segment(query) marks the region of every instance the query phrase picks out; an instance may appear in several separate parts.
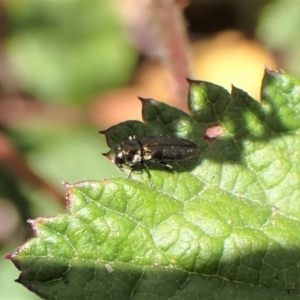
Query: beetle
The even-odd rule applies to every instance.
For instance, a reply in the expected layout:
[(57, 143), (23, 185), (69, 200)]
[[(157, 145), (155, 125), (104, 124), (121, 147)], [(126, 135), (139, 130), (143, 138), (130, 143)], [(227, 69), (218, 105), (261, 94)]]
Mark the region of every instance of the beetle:
[(132, 136), (115, 146), (112, 150), (107, 153), (102, 154), (107, 157), (122, 170), (124, 165), (130, 167), (131, 171), (128, 177), (130, 176), (133, 169), (142, 165), (149, 173), (148, 164), (157, 163), (164, 165), (166, 169), (173, 170), (172, 166), (167, 163), (180, 161), (198, 154), (199, 150), (196, 144), (188, 140), (171, 135), (161, 135), (157, 136), (144, 136), (140, 137)]

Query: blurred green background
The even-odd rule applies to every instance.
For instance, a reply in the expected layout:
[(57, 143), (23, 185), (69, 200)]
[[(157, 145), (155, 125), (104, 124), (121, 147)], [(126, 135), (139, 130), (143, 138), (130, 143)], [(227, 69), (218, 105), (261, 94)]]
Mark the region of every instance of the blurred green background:
[[(84, 180), (100, 180), (125, 175), (100, 154), (108, 150), (104, 138), (97, 133), (108, 125), (104, 122), (101, 126), (102, 110), (97, 111), (98, 124), (93, 123), (89, 117), (90, 104), (100, 95), (108, 91), (113, 91), (131, 82), (147, 53), (137, 49), (128, 39), (128, 34), (121, 23), (118, 8), (119, 1), (73, 0), (16, 0), (12, 1), (0, 0), (0, 135), (0, 219), (0, 252), (1, 256), (11, 252), (33, 234), (26, 223), (26, 219), (56, 215), (65, 212), (65, 208), (56, 200), (61, 200), (64, 194), (63, 181), (71, 183)], [(194, 40), (228, 29), (238, 30), (254, 40), (258, 40), (274, 54), (281, 68), (300, 76), (300, 1), (231, 1), (193, 1), (184, 11), (190, 35)], [(39, 299), (13, 280), (20, 274), (10, 261), (0, 259), (0, 299)], [(128, 11), (136, 9), (129, 0)], [(120, 109), (116, 104), (112, 109), (112, 113)], [(10, 152), (7, 143), (14, 149)]]

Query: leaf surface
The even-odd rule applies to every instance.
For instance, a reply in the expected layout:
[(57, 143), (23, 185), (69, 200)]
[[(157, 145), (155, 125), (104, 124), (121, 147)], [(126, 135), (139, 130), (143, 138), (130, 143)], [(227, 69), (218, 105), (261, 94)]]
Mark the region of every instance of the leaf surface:
[[(8, 256), (22, 272), (18, 281), (45, 299), (259, 299), (298, 299), (300, 294), (299, 274), (300, 248), (299, 192), (300, 180), (299, 162), (300, 152), (299, 130), (300, 124), (299, 113), (300, 85), (298, 81), (287, 74), (266, 70), (263, 82), (261, 103), (256, 101), (234, 86), (230, 95), (225, 89), (207, 82), (190, 81), (189, 105), (190, 115), (166, 104), (150, 99), (142, 99), (144, 122), (129, 121), (113, 126), (104, 132), (108, 145), (112, 149), (131, 135), (142, 136), (170, 134), (195, 142), (199, 149), (199, 156), (174, 164), (174, 171), (165, 170), (158, 164), (150, 165), (150, 175), (142, 169), (134, 170), (130, 178), (80, 182), (75, 184), (66, 184), (67, 191), (68, 213), (52, 218), (42, 218), (31, 221), (37, 236)], [(206, 136), (207, 130), (216, 126), (223, 129), (213, 139)]]

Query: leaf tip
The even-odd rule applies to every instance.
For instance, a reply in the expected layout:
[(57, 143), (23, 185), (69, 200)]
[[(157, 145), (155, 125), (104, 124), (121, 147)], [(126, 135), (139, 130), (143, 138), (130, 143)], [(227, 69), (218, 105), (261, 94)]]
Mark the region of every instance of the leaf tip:
[(269, 69), (266, 65), (265, 67), (265, 73), (271, 75), (276, 75), (285, 74), (285, 71), (282, 69), (275, 70)]
[(270, 70), (266, 64), (264, 68), (265, 72), (267, 72), (271, 70), (271, 68)]
[(8, 254), (3, 257), (4, 259), (8, 259), (9, 260), (15, 265), (17, 269), (21, 270), (21, 268), (19, 260), (18, 261), (17, 256), (19, 252), (19, 249), (22, 247), (17, 248), (14, 252), (13, 250), (13, 252)]
[(71, 184), (67, 182), (62, 182), (62, 185), (67, 189), (71, 187)]
[(196, 83), (197, 84), (198, 83), (199, 85), (202, 81), (189, 78), (186, 78), (187, 82), (190, 84)]
[(102, 155), (109, 159), (111, 162), (115, 163), (115, 158), (113, 154), (113, 151), (110, 151), (106, 153), (102, 153)]
[(231, 85), (231, 91), (230, 93), (233, 98), (236, 96), (237, 96), (242, 93), (244, 95), (246, 95), (246, 92), (245, 92), (239, 88), (232, 84)]
[(34, 232), (35, 237), (36, 236), (38, 235), (37, 230), (37, 223), (41, 223), (41, 219), (43, 218), (38, 218), (36, 219), (28, 219), (27, 222), (32, 228)]
[(17, 284), (18, 283), (22, 284), (21, 279), (20, 281), (20, 276), (19, 278), (14, 280)]
[(111, 152), (113, 151), (109, 151), (105, 153), (101, 153), (101, 154), (109, 159), (111, 158), (112, 154)]
[(3, 256), (4, 259), (13, 260), (13, 259), (15, 255), (14, 251), (13, 253), (5, 254), (7, 255)]
[(138, 98), (142, 103), (143, 105), (148, 102), (152, 100), (151, 99), (138, 96)]

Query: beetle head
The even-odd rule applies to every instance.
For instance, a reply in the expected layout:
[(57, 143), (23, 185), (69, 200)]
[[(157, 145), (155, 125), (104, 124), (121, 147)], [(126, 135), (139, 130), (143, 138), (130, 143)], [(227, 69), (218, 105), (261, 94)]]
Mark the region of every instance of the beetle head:
[(111, 162), (115, 164), (121, 169), (122, 169), (122, 166), (125, 162), (125, 158), (122, 149), (120, 145), (118, 145), (112, 150), (106, 153), (103, 153), (104, 156), (108, 158)]

